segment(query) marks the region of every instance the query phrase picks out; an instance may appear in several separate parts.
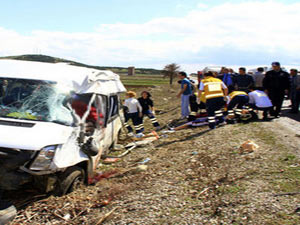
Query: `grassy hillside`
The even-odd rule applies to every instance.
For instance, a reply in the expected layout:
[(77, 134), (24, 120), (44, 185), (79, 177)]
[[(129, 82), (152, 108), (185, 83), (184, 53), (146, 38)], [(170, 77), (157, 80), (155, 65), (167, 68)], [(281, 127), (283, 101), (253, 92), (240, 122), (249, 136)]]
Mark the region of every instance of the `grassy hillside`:
[[(12, 59), (19, 60), (36, 61), (40, 62), (57, 63), (61, 62), (68, 63), (72, 65), (84, 67), (97, 69), (104, 70), (111, 70), (119, 74), (127, 74), (127, 68), (123, 67), (116, 67), (98, 66), (94, 66), (81, 63), (69, 60), (54, 57), (45, 55), (39, 55), (31, 54), (29, 55), (9, 56), (4, 57), (0, 57), (0, 59)], [(159, 75), (161, 74), (161, 70), (152, 69), (144, 68), (136, 68), (136, 74), (139, 75)]]

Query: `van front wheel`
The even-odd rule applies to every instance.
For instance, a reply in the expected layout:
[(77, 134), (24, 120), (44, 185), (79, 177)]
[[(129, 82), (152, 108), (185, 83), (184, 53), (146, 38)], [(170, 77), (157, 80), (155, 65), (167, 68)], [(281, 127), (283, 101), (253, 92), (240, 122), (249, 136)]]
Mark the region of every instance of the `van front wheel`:
[(69, 193), (72, 192), (84, 184), (85, 177), (85, 173), (83, 169), (82, 168), (77, 166), (73, 166), (64, 171), (59, 177), (58, 182), (56, 189), (55, 194), (61, 196)]

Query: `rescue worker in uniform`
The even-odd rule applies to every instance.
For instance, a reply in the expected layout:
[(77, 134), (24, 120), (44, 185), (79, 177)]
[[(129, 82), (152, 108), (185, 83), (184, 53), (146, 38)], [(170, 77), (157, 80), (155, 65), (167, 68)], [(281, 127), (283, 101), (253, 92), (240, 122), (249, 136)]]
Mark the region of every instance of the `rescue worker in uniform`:
[(198, 102), (201, 102), (200, 101), (202, 94), (204, 94), (206, 101), (206, 107), (208, 115), (208, 124), (210, 129), (215, 129), (216, 125), (217, 125), (224, 122), (224, 118), (223, 114), (222, 109), (224, 105), (224, 96), (227, 96), (228, 92), (228, 89), (224, 83), (219, 79), (214, 77), (212, 72), (208, 72), (204, 74), (204, 78), (201, 82), (199, 88), (198, 98)]
[(160, 126), (155, 116), (155, 113), (154, 106), (153, 102), (151, 98), (151, 94), (149, 92), (145, 91), (144, 90), (141, 94), (141, 97), (137, 99), (142, 107), (142, 114), (143, 114), (141, 118), (141, 130), (144, 131), (143, 121), (143, 117), (146, 115), (151, 121), (154, 128), (158, 131), (160, 128)]
[(188, 117), (188, 121), (192, 121), (196, 119), (197, 114), (198, 110), (197, 97), (195, 93), (194, 93), (190, 95), (189, 99), (190, 113)]
[(142, 108), (139, 102), (135, 97), (136, 97), (136, 93), (132, 91), (128, 91), (126, 94), (126, 98), (127, 98), (124, 103), (125, 109), (126, 109), (126, 113), (124, 110), (125, 122), (124, 124), (128, 131), (129, 136), (133, 136), (133, 131), (132, 127), (128, 124), (128, 121), (131, 119), (135, 128), (136, 133), (136, 137), (141, 137), (145, 135), (142, 132), (142, 126), (140, 122), (142, 120), (140, 119), (142, 116)]
[(228, 108), (228, 116), (229, 122), (233, 122), (234, 120), (234, 118), (239, 119), (241, 118), (243, 111), (244, 108), (249, 111), (252, 111), (247, 105), (249, 101), (249, 98), (247, 93), (243, 91), (234, 91), (229, 94), (229, 100), (227, 110)]
[(270, 112), (271, 115), (276, 117), (278, 118), (281, 111), (282, 104), (284, 99), (284, 95), (289, 93), (288, 92), (290, 85), (289, 74), (281, 69), (280, 64), (279, 62), (273, 62), (272, 65), (272, 70), (268, 71), (265, 76), (263, 80), (263, 86), (264, 90), (268, 95), (273, 105), (273, 107), (271, 111)]
[(190, 113), (188, 117), (188, 121), (192, 121), (197, 120), (195, 119), (199, 117), (203, 117), (207, 116), (205, 103), (206, 101), (205, 97), (206, 96), (202, 95), (200, 100), (200, 104), (198, 104), (197, 99), (198, 93), (195, 93), (190, 96)]

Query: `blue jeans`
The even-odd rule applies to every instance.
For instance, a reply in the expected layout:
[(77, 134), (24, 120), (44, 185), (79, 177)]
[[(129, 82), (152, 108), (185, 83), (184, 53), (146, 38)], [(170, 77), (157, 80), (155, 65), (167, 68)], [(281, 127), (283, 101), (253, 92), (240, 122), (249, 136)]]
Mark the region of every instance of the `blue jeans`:
[(189, 116), (190, 112), (189, 107), (189, 99), (190, 95), (186, 95), (182, 94), (181, 97), (181, 115), (182, 117), (186, 117)]

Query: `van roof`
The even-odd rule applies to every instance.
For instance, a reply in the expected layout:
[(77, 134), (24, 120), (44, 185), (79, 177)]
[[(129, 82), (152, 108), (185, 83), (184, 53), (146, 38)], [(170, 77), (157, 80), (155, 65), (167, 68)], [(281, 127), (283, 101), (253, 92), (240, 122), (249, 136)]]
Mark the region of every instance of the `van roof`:
[(17, 78), (39, 80), (44, 80), (51, 81), (68, 86), (71, 89), (78, 93), (96, 93), (100, 94), (109, 95), (115, 93), (125, 92), (126, 90), (121, 81), (119, 76), (111, 71), (105, 70), (100, 70), (89, 68), (75, 66), (64, 63), (49, 63), (28, 61), (16, 60), (10, 60), (4, 59), (0, 61), (0, 77), (7, 78)]

